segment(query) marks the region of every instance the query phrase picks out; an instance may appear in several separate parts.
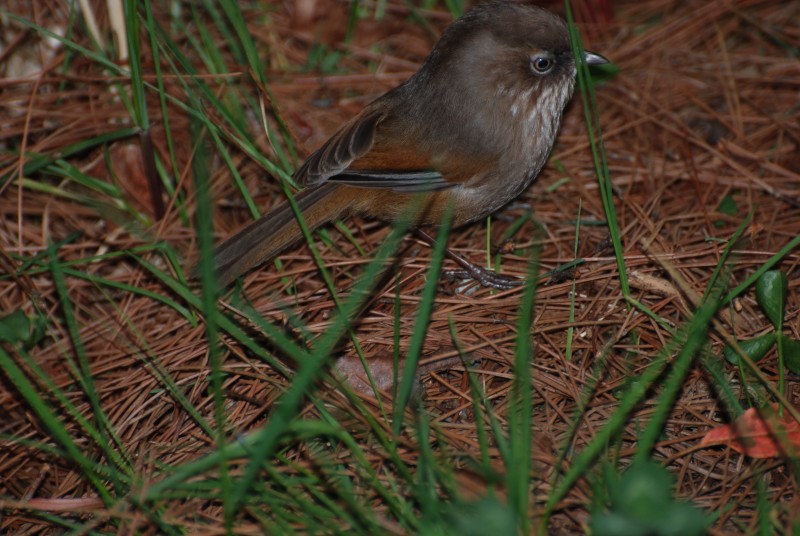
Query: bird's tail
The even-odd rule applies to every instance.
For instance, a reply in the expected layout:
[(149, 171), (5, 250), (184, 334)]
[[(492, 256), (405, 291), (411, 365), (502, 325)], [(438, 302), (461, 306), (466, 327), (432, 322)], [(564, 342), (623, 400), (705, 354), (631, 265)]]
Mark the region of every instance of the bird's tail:
[[(214, 266), (219, 283), (223, 286), (227, 286), (239, 276), (253, 268), (273, 258), (302, 237), (302, 231), (289, 204), (284, 203), (223, 242), (214, 252)], [(294, 197), (307, 227), (312, 230), (343, 215), (349, 208), (347, 197), (341, 195), (341, 187), (331, 183), (326, 183), (318, 187), (301, 191)]]

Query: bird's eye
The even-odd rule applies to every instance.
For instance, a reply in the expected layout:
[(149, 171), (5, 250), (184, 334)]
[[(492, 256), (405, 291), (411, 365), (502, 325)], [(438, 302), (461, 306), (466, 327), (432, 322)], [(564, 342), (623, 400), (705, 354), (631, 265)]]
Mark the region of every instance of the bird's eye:
[(550, 57), (542, 55), (536, 55), (531, 57), (530, 62), (531, 62), (531, 66), (535, 73), (540, 74), (545, 74), (552, 70), (554, 65), (554, 61)]

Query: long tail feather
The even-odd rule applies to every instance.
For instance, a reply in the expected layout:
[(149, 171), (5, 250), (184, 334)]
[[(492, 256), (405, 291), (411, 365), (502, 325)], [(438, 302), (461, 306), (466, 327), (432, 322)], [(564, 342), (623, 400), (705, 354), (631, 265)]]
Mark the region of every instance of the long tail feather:
[[(214, 255), (214, 265), (219, 283), (225, 287), (238, 277), (253, 268), (277, 256), (280, 252), (300, 239), (302, 232), (288, 203), (284, 203), (228, 239), (217, 248)], [(340, 187), (330, 182), (317, 187), (301, 191), (295, 198), (307, 226), (312, 230), (343, 215), (350, 208), (344, 197), (336, 194)]]

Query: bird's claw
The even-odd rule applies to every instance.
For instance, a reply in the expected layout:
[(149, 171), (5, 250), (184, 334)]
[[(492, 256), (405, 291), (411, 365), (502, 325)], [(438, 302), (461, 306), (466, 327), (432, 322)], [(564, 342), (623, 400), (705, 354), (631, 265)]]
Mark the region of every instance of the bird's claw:
[(521, 286), (525, 284), (524, 280), (514, 277), (501, 275), (491, 270), (472, 264), (469, 268), (450, 270), (444, 270), (443, 275), (447, 280), (466, 279), (474, 279), (483, 286), (500, 290), (507, 290)]

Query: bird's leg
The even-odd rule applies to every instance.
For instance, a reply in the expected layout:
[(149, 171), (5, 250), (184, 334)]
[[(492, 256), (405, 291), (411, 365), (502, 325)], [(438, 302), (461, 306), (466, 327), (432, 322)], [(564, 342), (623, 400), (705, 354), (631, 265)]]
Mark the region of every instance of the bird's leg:
[[(444, 252), (447, 257), (452, 260), (462, 268), (461, 270), (448, 270), (444, 271), (444, 276), (451, 279), (464, 278), (471, 278), (477, 281), (484, 287), (489, 287), (501, 290), (505, 290), (524, 285), (525, 281), (518, 278), (502, 275), (473, 263), (445, 246)], [(420, 239), (432, 248), (436, 245), (436, 239), (418, 227), (414, 227), (414, 232)]]

